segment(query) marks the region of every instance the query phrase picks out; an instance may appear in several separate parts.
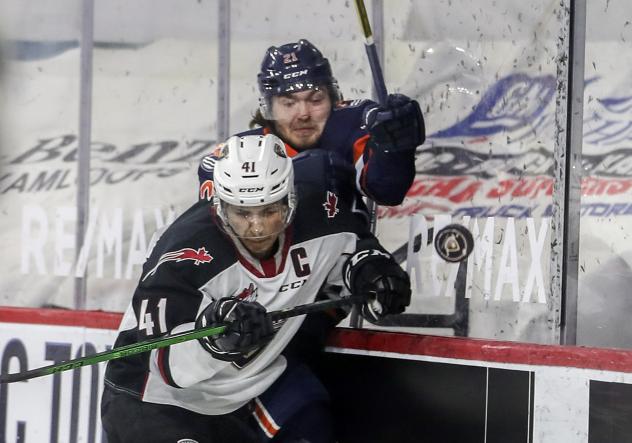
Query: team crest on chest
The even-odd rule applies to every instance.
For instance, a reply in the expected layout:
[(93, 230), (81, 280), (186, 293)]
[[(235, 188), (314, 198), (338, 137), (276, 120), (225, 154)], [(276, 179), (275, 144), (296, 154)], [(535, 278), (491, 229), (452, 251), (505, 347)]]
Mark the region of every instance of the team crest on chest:
[(338, 198), (336, 194), (330, 191), (327, 191), (327, 195), (325, 203), (322, 203), (328, 218), (332, 218), (336, 216), (339, 212), (338, 203)]
[(175, 251), (168, 252), (162, 255), (155, 266), (143, 277), (142, 281), (146, 280), (147, 278), (155, 273), (160, 265), (166, 262), (171, 261), (179, 262), (182, 261), (192, 261), (197, 267), (202, 263), (209, 263), (214, 259), (208, 253), (204, 247), (201, 247), (196, 250), (191, 248), (185, 248)]
[(252, 302), (256, 301), (257, 297), (257, 290), (258, 288), (251, 282), (249, 286), (241, 291), (239, 294), (237, 294), (235, 298), (239, 299), (239, 300), (248, 302)]

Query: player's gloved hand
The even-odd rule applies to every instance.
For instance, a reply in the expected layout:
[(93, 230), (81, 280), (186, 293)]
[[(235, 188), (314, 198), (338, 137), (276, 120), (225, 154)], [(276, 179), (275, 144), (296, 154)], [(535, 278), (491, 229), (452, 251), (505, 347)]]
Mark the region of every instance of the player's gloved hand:
[(363, 112), (363, 125), (370, 134), (370, 140), (377, 149), (383, 152), (397, 152), (414, 150), (425, 141), (425, 126), (423, 116), (418, 102), (402, 94), (389, 94), (386, 105), (378, 105), (368, 106)]
[(217, 359), (228, 361), (234, 361), (250, 354), (266, 344), (271, 340), (274, 334), (273, 324), (264, 307), (260, 303), (243, 301), (233, 298), (222, 298), (210, 304), (201, 314), (196, 321), (196, 328), (218, 325), (227, 325), (225, 332), (218, 336), (201, 338), (199, 340), (203, 347)]
[(365, 301), (362, 307), (362, 316), (368, 320), (375, 322), (388, 315), (402, 313), (410, 303), (411, 296), (410, 281), (408, 274), (397, 264), (390, 254), (378, 249), (369, 249), (357, 252), (347, 260), (343, 269), (345, 286), (355, 295), (361, 295), (365, 297)]

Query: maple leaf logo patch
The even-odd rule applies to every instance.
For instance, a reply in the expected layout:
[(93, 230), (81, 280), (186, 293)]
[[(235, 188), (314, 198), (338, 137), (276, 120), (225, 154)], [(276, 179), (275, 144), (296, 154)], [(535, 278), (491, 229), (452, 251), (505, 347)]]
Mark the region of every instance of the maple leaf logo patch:
[(327, 197), (325, 203), (322, 203), (328, 218), (332, 218), (336, 216), (339, 212), (339, 208), (337, 207), (338, 203), (338, 198), (336, 194), (330, 191), (327, 191)]

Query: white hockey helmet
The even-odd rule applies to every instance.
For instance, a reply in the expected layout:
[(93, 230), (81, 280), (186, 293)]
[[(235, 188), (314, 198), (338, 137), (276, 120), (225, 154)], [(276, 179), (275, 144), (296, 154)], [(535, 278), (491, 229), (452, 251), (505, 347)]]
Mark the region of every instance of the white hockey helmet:
[(290, 223), (295, 211), (296, 201), (292, 160), (287, 155), (284, 144), (281, 139), (272, 134), (263, 135), (233, 136), (222, 147), (214, 169), (214, 203), (217, 213), (224, 224), (227, 224), (224, 212), (222, 208), (222, 203), (243, 207), (254, 207), (267, 205), (286, 199), (288, 210), (286, 218), (286, 225)]

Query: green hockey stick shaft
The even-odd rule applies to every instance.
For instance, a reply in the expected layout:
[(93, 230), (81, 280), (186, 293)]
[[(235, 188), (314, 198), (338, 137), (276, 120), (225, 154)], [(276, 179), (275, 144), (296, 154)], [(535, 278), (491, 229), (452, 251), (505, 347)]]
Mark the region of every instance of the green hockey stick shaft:
[[(218, 335), (224, 332), (226, 326), (215, 326), (192, 330), (128, 345), (91, 355), (48, 366), (11, 374), (0, 374), (0, 384), (17, 382), (79, 368), (111, 360), (122, 358), (156, 349), (174, 345), (180, 343), (205, 337)], [(362, 297), (353, 296), (334, 300), (324, 300), (268, 313), (272, 320), (276, 321), (296, 316), (329, 309), (334, 309), (348, 304), (352, 304), (361, 301)]]

